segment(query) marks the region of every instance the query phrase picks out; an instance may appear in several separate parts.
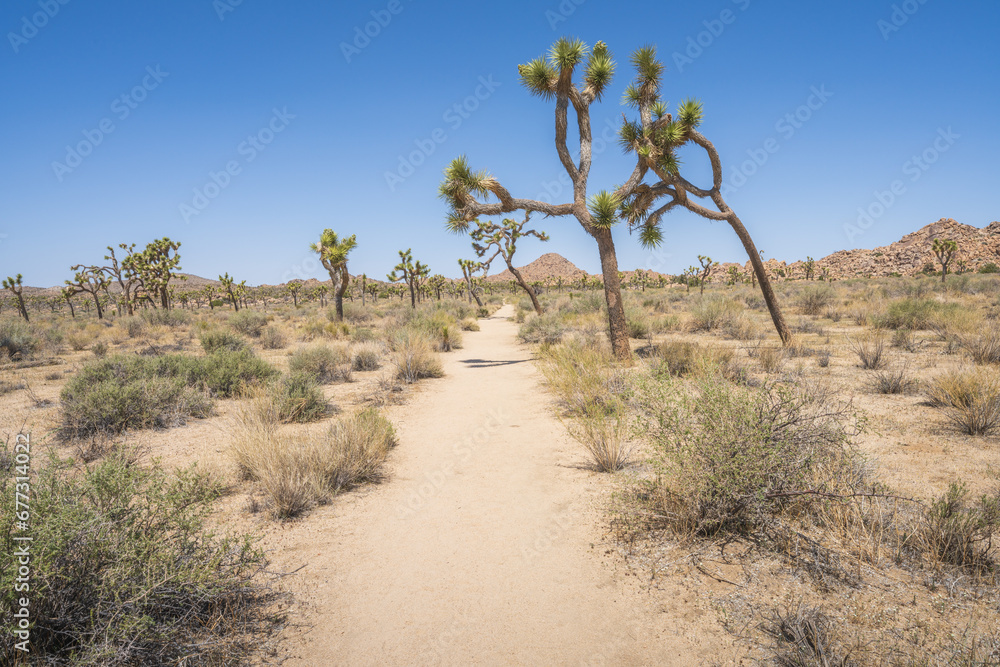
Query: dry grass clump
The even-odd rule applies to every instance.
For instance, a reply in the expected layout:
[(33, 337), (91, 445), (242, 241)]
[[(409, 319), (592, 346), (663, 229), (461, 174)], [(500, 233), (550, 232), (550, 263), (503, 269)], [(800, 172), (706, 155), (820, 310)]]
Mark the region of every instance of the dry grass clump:
[(590, 455), (594, 468), (600, 472), (614, 472), (625, 468), (630, 462), (633, 451), (632, 445), (627, 436), (627, 428), (621, 415), (608, 415), (599, 413), (570, 423), (568, 429), (571, 435), (584, 445)]
[(315, 344), (295, 351), (289, 361), (289, 372), (293, 374), (301, 373), (311, 376), (319, 383), (350, 382), (352, 378), (353, 364), (353, 359), (346, 345), (340, 344), (334, 346), (323, 344)]
[(231, 454), (245, 479), (256, 481), (272, 503), (274, 515), (279, 518), (294, 517), (314, 505), (326, 502), (336, 493), (365, 482), (376, 481), (389, 451), (396, 443), (395, 431), (390, 423), (377, 411), (370, 408), (336, 421), (327, 428), (289, 433), (279, 431), (279, 411), (273, 397), (259, 391), (233, 412)]
[(675, 376), (682, 376), (719, 367), (728, 367), (733, 364), (733, 351), (727, 348), (705, 347), (696, 342), (678, 341), (666, 341), (654, 348), (654, 358), (659, 360), (659, 369)]
[(967, 368), (946, 372), (932, 379), (927, 385), (927, 395), (932, 405), (939, 408), (964, 432), (970, 435), (988, 435), (1000, 426), (1000, 377), (993, 368)]
[(284, 349), (287, 344), (287, 338), (279, 327), (275, 325), (270, 325), (265, 327), (261, 330), (260, 339), (261, 346), (265, 349), (274, 350)]
[(799, 605), (794, 609), (775, 609), (762, 625), (762, 630), (773, 638), (774, 644), (770, 647), (774, 663), (779, 667), (804, 667), (808, 665), (815, 665), (825, 667), (846, 667), (852, 664), (847, 655), (837, 650), (832, 639), (835, 632), (836, 625), (819, 607)]
[(1000, 364), (1000, 328), (991, 326), (984, 331), (977, 333), (962, 333), (954, 334), (958, 344), (976, 364)]
[(350, 352), (353, 359), (352, 363), (354, 371), (367, 371), (376, 370), (381, 367), (381, 359), (383, 352), (383, 345), (373, 341), (369, 341), (351, 345)]
[(880, 394), (902, 394), (909, 393), (916, 388), (916, 382), (910, 374), (908, 364), (901, 364), (871, 371), (867, 379), (867, 385), (870, 391)]
[(924, 522), (917, 534), (922, 551), (930, 555), (940, 563), (955, 566), (960, 566), (977, 572), (991, 572), (995, 566), (995, 538), (1000, 529), (1000, 491), (971, 500), (964, 484), (956, 482), (951, 484), (945, 494), (933, 502), (924, 515)]
[(404, 383), (411, 384), (421, 379), (442, 377), (444, 373), (441, 363), (434, 351), (432, 342), (423, 334), (405, 330), (394, 338), (392, 358), (396, 368), (396, 378)]
[(472, 318), (465, 318), (460, 322), (460, 326), (463, 331), (480, 331), (480, 326), (476, 320)]
[(691, 318), (688, 324), (692, 331), (710, 331), (722, 329), (731, 324), (736, 316), (743, 310), (743, 305), (732, 299), (717, 297), (710, 297), (702, 300), (694, 305), (691, 310)]
[(857, 339), (847, 338), (849, 347), (858, 357), (862, 368), (868, 370), (877, 370), (885, 367), (889, 361), (889, 355), (884, 334), (880, 331), (867, 332)]
[(760, 367), (763, 372), (772, 374), (780, 371), (788, 357), (789, 352), (785, 348), (770, 346), (761, 346), (753, 350), (752, 356), (755, 357)]
[(832, 288), (825, 286), (807, 286), (800, 294), (798, 298), (798, 304), (803, 314), (817, 316), (834, 301), (834, 293)]
[(577, 417), (593, 417), (597, 415), (612, 415), (621, 409), (626, 386), (624, 371), (615, 364), (608, 348), (600, 343), (575, 338), (563, 344), (543, 349), (541, 353), (542, 364), (541, 369), (551, 389), (558, 397), (566, 415)]

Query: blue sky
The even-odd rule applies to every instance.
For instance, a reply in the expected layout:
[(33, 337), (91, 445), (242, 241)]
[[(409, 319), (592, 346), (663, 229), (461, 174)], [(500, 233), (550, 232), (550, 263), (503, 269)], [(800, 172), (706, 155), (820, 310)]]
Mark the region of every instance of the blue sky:
[[(517, 82), (516, 66), (542, 54), (561, 35), (607, 42), (619, 67), (605, 100), (593, 107), (594, 134), (613, 140), (595, 157), (591, 191), (620, 183), (633, 168), (611, 137), (624, 111), (619, 96), (631, 77), (627, 55), (638, 46), (654, 44), (667, 67), (662, 94), (673, 105), (687, 97), (701, 98), (707, 110), (702, 129), (722, 153), (728, 200), (768, 258), (820, 257), (842, 248), (881, 246), (944, 216), (981, 227), (1000, 217), (996, 200), (1000, 139), (995, 120), (1000, 103), (1000, 6), (994, 0), (807, 3), (719, 0), (697, 3), (584, 1), (433, 4), (416, 0), (378, 0), (352, 3), (209, 0), (138, 1), (8, 0), (0, 10), (0, 79), (4, 93), (0, 116), (0, 274), (24, 273), (27, 285), (54, 285), (70, 276), (70, 264), (101, 262), (106, 244), (147, 242), (164, 235), (180, 241), (183, 270), (212, 278), (225, 271), (252, 284), (325, 276), (307, 249), (325, 226), (359, 238), (350, 269), (381, 278), (408, 247), (435, 272), (456, 276), (458, 257), (472, 257), (469, 240), (444, 231), (445, 206), (435, 195), (442, 170), (452, 158), (465, 153), (475, 168), (488, 168), (516, 196), (569, 200), (565, 178), (554, 150), (553, 104), (530, 96)], [(664, 219), (665, 242), (657, 252), (645, 251), (625, 228), (615, 231), (620, 266), (678, 272), (704, 253), (723, 261), (746, 261), (730, 228), (679, 211)], [(552, 241), (523, 243), (519, 265), (551, 250), (593, 273), (600, 269), (596, 246), (573, 218), (537, 220)], [(690, 151), (684, 172), (705, 183), (705, 160)]]

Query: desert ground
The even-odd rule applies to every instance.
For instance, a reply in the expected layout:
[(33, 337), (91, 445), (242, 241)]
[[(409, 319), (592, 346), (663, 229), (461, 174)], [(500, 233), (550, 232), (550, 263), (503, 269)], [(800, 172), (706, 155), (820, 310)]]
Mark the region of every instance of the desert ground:
[[(0, 369), (0, 425), (11, 451), (17, 433), (31, 433), (38, 501), (75, 506), (87, 520), (35, 518), (51, 545), (100, 553), (84, 536), (125, 524), (102, 505), (108, 479), (159, 469), (203, 514), (190, 535), (249, 536), (254, 552), (185, 543), (226, 577), (200, 588), (205, 571), (165, 593), (163, 580), (126, 568), (115, 575), (132, 583), (128, 607), (159, 631), (171, 624), (135, 600), (141, 594), (167, 607), (178, 590), (203, 602), (194, 628), (142, 648), (146, 659), (198, 664), (780, 665), (998, 664), (1000, 656), (994, 540), (998, 523), (996, 450), (1000, 413), (998, 299), (1000, 285), (992, 274), (822, 281), (786, 281), (776, 284), (795, 342), (781, 347), (758, 292), (749, 285), (633, 287), (625, 292), (634, 361), (623, 364), (610, 356), (601, 290), (546, 288), (539, 316), (515, 286), (497, 285), (481, 310), (456, 297), (348, 302), (342, 324), (317, 302), (282, 301), (258, 308), (173, 309), (97, 319), (91, 312), (37, 314), (29, 326), (4, 313), (8, 358)], [(40, 614), (77, 614), (63, 592), (78, 587), (65, 573), (97, 575), (98, 627), (113, 628), (114, 607), (99, 597), (115, 586), (91, 561), (65, 563), (55, 552), (38, 560), (49, 599)], [(101, 367), (124, 388), (138, 372), (177, 379), (180, 358), (203, 359), (211, 368), (184, 371), (190, 395), (173, 386), (159, 412), (139, 409), (163, 388), (148, 378), (131, 399), (104, 387)], [(81, 636), (72, 650), (83, 664), (143, 662), (108, 636), (105, 642)], [(747, 452), (769, 462), (766, 468), (728, 465)], [(84, 485), (62, 496), (54, 480), (75, 480)], [(119, 488), (124, 508), (144, 505)]]

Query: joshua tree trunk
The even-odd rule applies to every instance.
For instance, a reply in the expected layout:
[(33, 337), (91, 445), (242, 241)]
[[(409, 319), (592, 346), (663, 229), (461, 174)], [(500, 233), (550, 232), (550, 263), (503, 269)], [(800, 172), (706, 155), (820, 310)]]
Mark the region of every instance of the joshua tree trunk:
[(343, 321), (344, 317), (343, 304), (343, 298), (348, 288), (350, 277), (345, 266), (339, 270), (339, 279), (335, 287), (335, 304), (337, 321)]
[(735, 213), (729, 210), (727, 220), (741, 241), (748, 254), (764, 299), (767, 306), (773, 323), (784, 345), (791, 343), (791, 334), (781, 312), (763, 263), (752, 239), (739, 218)]
[(507, 262), (508, 267), (518, 283), (528, 295), (537, 314), (542, 316), (543, 310), (539, 303), (534, 290), (524, 279), (521, 273), (509, 262)]
[(627, 360), (631, 358), (631, 352), (627, 324), (622, 301), (617, 260), (613, 239), (610, 229), (596, 229), (594, 235), (597, 241), (601, 262), (605, 296), (608, 308), (609, 328), (610, 340), (615, 357), (621, 360)]
[(92, 294), (96, 308), (97, 314), (99, 319), (103, 319), (103, 311), (98, 294), (95, 292)]

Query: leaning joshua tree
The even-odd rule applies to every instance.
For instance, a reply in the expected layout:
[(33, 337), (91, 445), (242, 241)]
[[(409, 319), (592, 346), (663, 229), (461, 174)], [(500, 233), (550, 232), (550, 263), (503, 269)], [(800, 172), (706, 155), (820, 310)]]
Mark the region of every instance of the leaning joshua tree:
[(90, 294), (94, 301), (99, 319), (103, 319), (103, 311), (100, 294), (106, 291), (112, 280), (105, 275), (100, 267), (79, 265), (73, 265), (70, 270), (75, 272), (73, 281), (66, 280), (65, 284), (75, 293), (82, 292)]
[(710, 281), (712, 271), (714, 267), (718, 266), (718, 262), (713, 262), (711, 257), (699, 255), (698, 258), (701, 268), (698, 277), (700, 289), (700, 294), (702, 294), (703, 296), (705, 284)]
[(29, 318), (25, 305), (22, 293), (23, 288), (22, 285), (23, 276), (19, 273), (16, 277), (7, 277), (2, 284), (3, 288), (12, 292), (16, 298), (20, 315), (28, 322)]
[[(550, 240), (546, 234), (533, 229), (524, 229), (530, 218), (529, 211), (521, 222), (506, 217), (500, 223), (475, 220), (476, 228), (469, 233), (473, 241), (473, 247), (478, 257), (483, 258), (494, 248), (493, 254), (483, 262), (484, 272), (488, 272), (490, 264), (498, 255), (502, 257), (511, 273), (519, 285), (528, 295), (537, 314), (543, 314), (543, 310), (537, 298), (536, 291), (525, 280), (513, 263), (514, 256), (518, 239), (528, 236), (533, 236), (544, 242)], [(462, 231), (462, 225), (454, 227), (456, 231)]]
[(337, 321), (342, 321), (344, 317), (343, 308), (343, 297), (348, 288), (350, 277), (347, 269), (348, 255), (357, 246), (356, 235), (341, 239), (336, 232), (330, 229), (324, 229), (319, 242), (311, 244), (310, 249), (319, 254), (321, 262), (328, 272), (332, 281)]
[(938, 238), (933, 240), (932, 249), (941, 267), (941, 277), (943, 283), (945, 281), (949, 265), (958, 248), (957, 242), (953, 240), (945, 240)]
[(387, 279), (394, 283), (402, 281), (407, 285), (411, 299), (411, 307), (416, 308), (416, 295), (423, 283), (429, 275), (429, 268), (419, 261), (413, 262), (411, 248), (404, 251), (397, 251), (402, 261), (394, 267), (393, 272), (387, 275)]
[[(619, 134), (624, 151), (636, 154), (636, 166), (616, 189), (592, 194), (588, 191), (592, 154), (591, 104), (600, 100), (613, 76), (615, 64), (606, 45), (599, 41), (591, 52), (582, 41), (562, 38), (553, 45), (548, 55), (519, 66), (520, 81), (532, 94), (555, 102), (555, 146), (561, 162), (573, 185), (573, 201), (559, 204), (513, 197), (488, 171), (473, 171), (464, 156), (453, 161), (446, 170), (439, 194), (451, 205), (447, 225), (453, 229), (484, 215), (495, 215), (520, 210), (552, 216), (573, 216), (597, 244), (600, 256), (612, 347), (618, 359), (630, 359), (629, 337), (622, 301), (612, 226), (624, 220), (632, 231), (639, 231), (642, 244), (650, 248), (662, 242), (661, 221), (666, 213), (679, 206), (708, 219), (727, 222), (734, 229), (748, 253), (775, 326), (786, 345), (792, 339), (749, 233), (721, 195), (722, 179), (721, 160), (713, 144), (697, 131), (703, 115), (701, 103), (691, 100), (681, 103), (675, 119), (659, 96), (664, 67), (652, 47), (639, 48), (631, 56), (637, 78), (625, 89), (624, 101), (639, 112), (638, 121), (624, 119)], [(712, 168), (712, 186), (704, 189), (691, 183), (681, 173), (677, 151), (690, 143), (706, 151)], [(567, 143), (569, 107), (573, 106), (579, 137), (579, 158), (575, 162)], [(583, 67), (582, 81), (574, 82), (576, 68)], [(696, 200), (710, 200), (715, 208), (708, 208)]]

